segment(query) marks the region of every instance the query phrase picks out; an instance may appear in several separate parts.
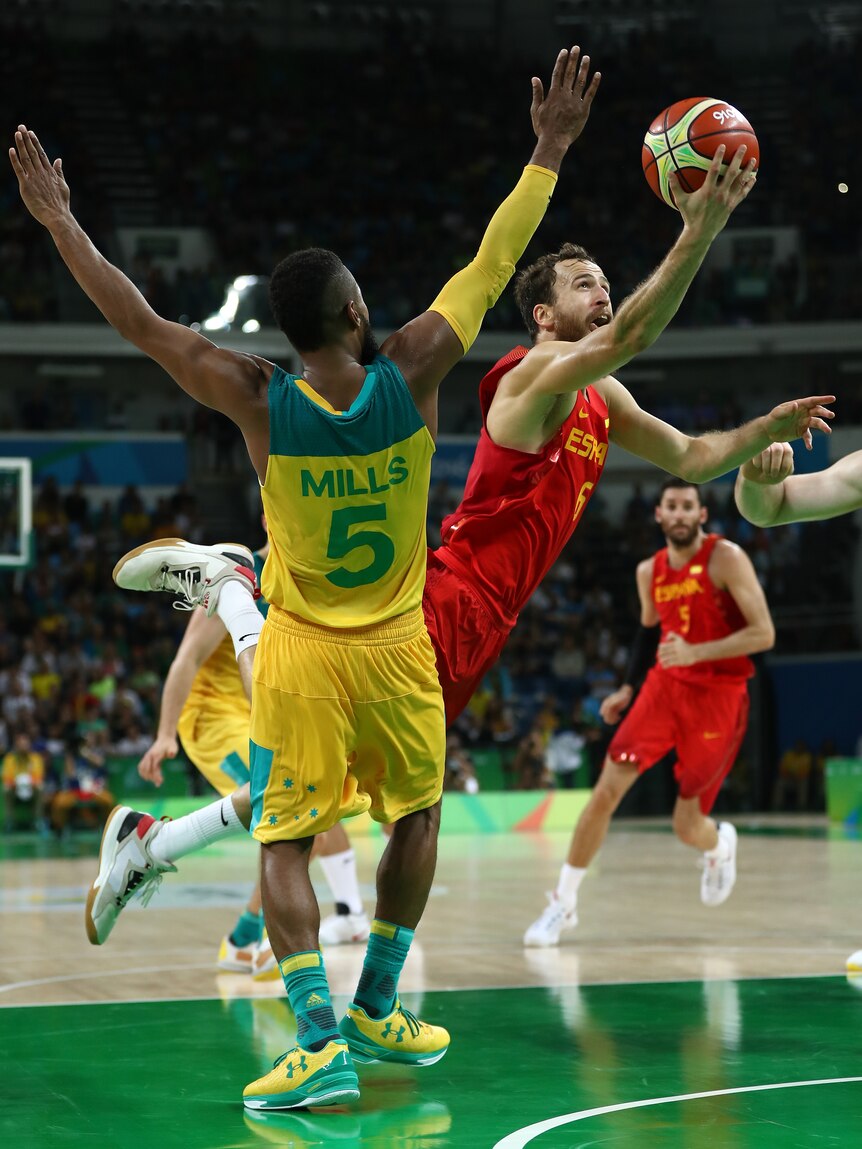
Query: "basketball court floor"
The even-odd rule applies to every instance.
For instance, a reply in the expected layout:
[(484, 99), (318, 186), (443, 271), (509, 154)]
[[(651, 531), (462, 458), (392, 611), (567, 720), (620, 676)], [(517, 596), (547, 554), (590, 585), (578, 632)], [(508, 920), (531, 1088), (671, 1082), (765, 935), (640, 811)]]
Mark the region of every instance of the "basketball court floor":
[[(581, 924), (557, 950), (525, 950), (520, 939), (554, 881), (568, 836), (558, 832), (443, 836), (434, 891), (401, 983), (405, 1006), (452, 1031), (452, 1047), (440, 1064), (421, 1070), (376, 1065), (359, 1067), (362, 1097), (356, 1107), (280, 1114), (247, 1114), (240, 1091), (293, 1042), (293, 1019), (280, 985), (216, 971), (214, 953), (242, 904), (255, 867), (252, 843), (238, 840), (184, 860), (146, 910), (132, 905), (103, 949), (88, 946), (82, 924), (84, 893), (93, 875), (97, 840), (91, 834), (62, 847), (40, 841), (8, 840), (2, 845), (0, 1024), (3, 1092), (0, 1143), (12, 1149), (83, 1147), (135, 1149), (251, 1149), (265, 1145), (354, 1149), (571, 1149), (590, 1146), (617, 1149), (785, 1149), (862, 1145), (862, 985), (844, 974), (846, 955), (862, 946), (862, 912), (858, 892), (862, 844), (815, 823), (740, 825), (740, 878), (730, 902), (711, 911), (699, 904), (697, 859), (659, 825), (625, 822), (615, 826), (580, 895)], [(348, 1001), (358, 977), (364, 947), (329, 948), (325, 954), (337, 1009)], [(364, 836), (355, 841), (369, 906), (380, 837)]]

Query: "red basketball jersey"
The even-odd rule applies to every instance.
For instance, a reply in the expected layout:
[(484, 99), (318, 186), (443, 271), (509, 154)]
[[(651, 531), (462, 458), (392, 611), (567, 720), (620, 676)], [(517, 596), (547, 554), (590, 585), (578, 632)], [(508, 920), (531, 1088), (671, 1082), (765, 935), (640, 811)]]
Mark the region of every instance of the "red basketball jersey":
[(502, 377), (528, 353), (528, 348), (518, 347), (501, 359), (482, 380), (479, 391), (483, 426), (458, 510), (445, 518), (442, 525), (443, 546), (436, 552), (442, 561), (474, 586), (502, 625), (510, 628), (570, 538), (601, 475), (608, 449), (609, 410), (601, 396), (590, 386), (576, 395), (572, 411), (551, 441), (535, 455), (499, 446), (489, 436), (486, 425), (488, 411)]
[[(677, 570), (670, 566), (667, 547), (661, 550), (654, 557), (651, 592), (660, 621), (662, 641), (671, 632), (677, 633), (688, 642), (694, 644), (718, 640), (743, 628), (748, 624), (730, 593), (715, 586), (709, 576), (708, 564), (716, 543), (722, 538), (716, 534), (709, 534), (701, 547), (686, 565)], [(707, 678), (738, 681), (746, 679), (753, 674), (753, 665), (747, 655), (698, 663), (691, 666), (667, 668), (663, 672), (688, 681)]]

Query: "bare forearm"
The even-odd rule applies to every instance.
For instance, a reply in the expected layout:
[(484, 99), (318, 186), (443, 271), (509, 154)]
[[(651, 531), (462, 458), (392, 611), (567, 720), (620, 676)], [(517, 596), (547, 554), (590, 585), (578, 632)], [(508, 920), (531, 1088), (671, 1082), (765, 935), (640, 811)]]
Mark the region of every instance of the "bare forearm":
[(710, 242), (705, 238), (701, 239), (684, 229), (673, 247), (659, 266), (621, 305), (613, 323), (621, 342), (633, 342), (641, 350), (655, 341), (677, 312), (686, 293), (709, 250)]
[(679, 463), (678, 472), (680, 476), (694, 482), (706, 482), (739, 466), (769, 445), (770, 441), (764, 418), (758, 418), (728, 432), (712, 432), (689, 439)]
[(555, 138), (544, 138), (538, 139), (529, 164), (545, 168), (559, 175), (561, 165), (570, 145), (569, 141), (563, 142)]
[(172, 664), (165, 681), (161, 701), (158, 731), (158, 737), (170, 739), (175, 737), (180, 716), (191, 691), (199, 666), (191, 660), (178, 658)]
[(691, 645), (691, 649), (695, 654), (695, 662), (700, 663), (710, 661), (716, 661), (753, 654), (770, 649), (774, 644), (774, 631), (771, 626), (754, 624), (745, 627), (721, 639), (703, 643)]
[(744, 465), (740, 470), (736, 480), (735, 492), (737, 505), (742, 516), (756, 526), (765, 527), (776, 525), (781, 519), (781, 513), (785, 500), (785, 481), (775, 484), (767, 484), (747, 479), (744, 475)]
[(125, 338), (134, 341), (134, 333), (153, 312), (143, 296), (122, 271), (108, 261), (98, 250), (71, 214), (67, 212), (48, 228), (60, 255), (79, 285), (108, 321)]

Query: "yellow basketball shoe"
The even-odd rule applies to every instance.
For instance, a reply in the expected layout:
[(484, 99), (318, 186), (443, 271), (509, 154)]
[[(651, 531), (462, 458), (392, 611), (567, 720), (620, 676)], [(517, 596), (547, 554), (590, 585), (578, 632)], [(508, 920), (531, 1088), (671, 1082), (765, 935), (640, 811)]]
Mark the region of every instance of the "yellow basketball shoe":
[(339, 1029), (356, 1061), (364, 1063), (380, 1061), (422, 1066), (434, 1064), (444, 1056), (449, 1046), (450, 1036), (446, 1029), (422, 1022), (402, 1006), (396, 998), (395, 1009), (387, 1017), (372, 1020), (361, 1007), (352, 1002), (339, 1025)]
[(305, 1051), (298, 1045), (282, 1055), (267, 1075), (249, 1084), (243, 1091), (243, 1105), (250, 1109), (288, 1109), (337, 1104), (359, 1099), (358, 1079), (347, 1045), (340, 1041), (331, 1041), (319, 1052)]
[(252, 978), (256, 981), (276, 981), (281, 979), (281, 971), (272, 949), (265, 928), (262, 937), (253, 954), (251, 969)]
[(235, 946), (229, 936), (225, 936), (221, 942), (217, 960), (217, 968), (229, 972), (252, 973), (254, 958), (258, 943), (246, 946)]

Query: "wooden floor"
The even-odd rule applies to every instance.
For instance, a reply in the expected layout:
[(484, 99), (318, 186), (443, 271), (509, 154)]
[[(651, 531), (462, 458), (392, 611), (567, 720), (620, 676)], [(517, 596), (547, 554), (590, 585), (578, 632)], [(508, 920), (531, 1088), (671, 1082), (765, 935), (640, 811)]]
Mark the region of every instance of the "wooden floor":
[[(827, 836), (825, 823), (747, 824), (740, 819), (739, 880), (730, 901), (712, 911), (700, 905), (698, 856), (677, 842), (662, 826), (622, 823), (615, 827), (581, 891), (579, 926), (557, 950), (524, 949), (522, 931), (540, 912), (565, 852), (567, 834), (441, 836), (440, 859), (433, 892), (401, 982), (403, 991), (776, 977), (842, 974), (847, 953), (862, 947), (862, 907), (859, 896), (862, 842)], [(84, 894), (95, 873), (96, 839), (71, 844), (62, 857), (22, 858), (7, 847), (0, 873), (0, 915), (3, 943), (0, 959), (0, 1006), (282, 995), (281, 983), (255, 983), (243, 975), (219, 973), (214, 964), (219, 941), (235, 922), (256, 866), (253, 843), (239, 840), (183, 860), (147, 909), (131, 906), (104, 948), (89, 946), (82, 922)], [(334, 994), (350, 995), (356, 985), (364, 946), (328, 948), (327, 969)], [(368, 908), (373, 905), (373, 872), (382, 843), (379, 838), (356, 838), (355, 843)], [(325, 913), (330, 909), (320, 871), (312, 864)]]

